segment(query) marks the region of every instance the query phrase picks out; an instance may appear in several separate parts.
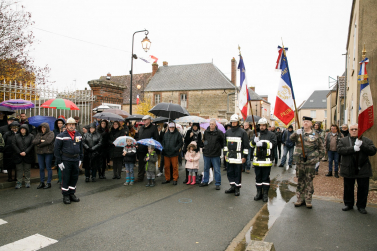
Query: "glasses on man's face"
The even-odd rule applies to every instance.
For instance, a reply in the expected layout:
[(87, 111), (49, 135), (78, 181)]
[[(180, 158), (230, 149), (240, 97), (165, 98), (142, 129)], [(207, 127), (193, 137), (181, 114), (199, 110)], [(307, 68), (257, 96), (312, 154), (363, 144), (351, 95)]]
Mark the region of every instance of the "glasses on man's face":
[(359, 129), (355, 128), (353, 129), (349, 129), (352, 131), (357, 131)]

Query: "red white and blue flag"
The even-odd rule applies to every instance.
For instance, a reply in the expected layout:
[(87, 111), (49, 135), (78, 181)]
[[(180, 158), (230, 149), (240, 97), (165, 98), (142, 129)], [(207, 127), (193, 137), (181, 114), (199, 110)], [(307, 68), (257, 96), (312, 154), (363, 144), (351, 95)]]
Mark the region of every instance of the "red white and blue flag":
[(287, 58), (284, 52), (284, 49), (279, 46), (278, 49), (279, 55), (276, 64), (276, 69), (281, 70), (281, 79), (280, 77), (278, 92), (276, 98), (275, 104), (274, 115), (286, 125), (288, 125), (294, 118), (294, 112), (293, 105), (294, 107), (293, 99), (295, 99), (288, 65)]
[(140, 95), (137, 95), (136, 104), (138, 105), (140, 101), (139, 96)]
[(242, 56), (240, 56), (240, 61), (238, 67), (238, 68), (240, 71), (240, 91), (238, 101), (238, 106), (244, 119), (245, 121), (247, 117), (248, 106), (248, 102), (250, 99), (248, 91), (248, 85), (245, 72), (245, 67)]
[(372, 96), (367, 72), (366, 67), (370, 59), (366, 58), (360, 62), (360, 69), (358, 79), (358, 84), (360, 84), (360, 102), (359, 106), (358, 125), (358, 138), (367, 130), (373, 126), (374, 122), (374, 113)]

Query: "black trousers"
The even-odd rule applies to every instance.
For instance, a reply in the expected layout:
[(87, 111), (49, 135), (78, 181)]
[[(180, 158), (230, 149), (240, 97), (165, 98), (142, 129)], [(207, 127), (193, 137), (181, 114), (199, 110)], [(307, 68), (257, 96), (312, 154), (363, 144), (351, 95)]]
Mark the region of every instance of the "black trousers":
[(100, 162), (98, 170), (99, 176), (105, 176), (105, 173), (108, 161), (108, 154), (105, 152), (101, 154), (99, 161)]
[(357, 199), (356, 206), (359, 208), (365, 208), (367, 203), (367, 199), (369, 190), (369, 177), (365, 177), (367, 178), (344, 178), (344, 197), (343, 197), (345, 205), (353, 207), (354, 205), (354, 192), (355, 180), (357, 180)]
[(164, 157), (161, 153), (161, 158), (159, 170), (162, 174), (163, 173), (164, 167)]
[(123, 157), (117, 157), (112, 159), (113, 161), (113, 176), (117, 177), (121, 177), (122, 165), (123, 161)]
[(147, 153), (144, 153), (140, 152), (142, 153), (137, 153), (137, 157), (139, 162), (138, 169), (138, 175), (137, 177), (138, 181), (143, 181), (145, 173), (145, 169), (146, 161), (145, 163), (144, 159)]
[(65, 167), (62, 172), (62, 184), (61, 189), (64, 196), (70, 195), (75, 193), (76, 189), (76, 185), (78, 180), (79, 172), (79, 161), (63, 161), (64, 167)]
[(278, 157), (280, 160), (281, 156), (281, 142), (277, 143)]
[(100, 170), (101, 165), (102, 163), (100, 162), (101, 160), (100, 156), (91, 157), (90, 154), (87, 159), (88, 163), (88, 165), (85, 165), (85, 176), (89, 178), (91, 175), (94, 179), (96, 176), (97, 170), (100, 176), (101, 175)]
[(242, 168), (242, 164), (234, 164), (228, 163), (227, 171), (227, 175), (230, 185), (234, 185), (240, 188), (241, 188), (241, 182)]
[(12, 170), (14, 170), (15, 176), (14, 174), (14, 179), (16, 179), (17, 175), (16, 165), (13, 163), (12, 159), (4, 158), (3, 159), (3, 169), (6, 170), (7, 170), (8, 174), (8, 179), (13, 179), (12, 176)]
[(258, 188), (262, 187), (264, 191), (265, 190), (269, 190), (270, 186), (270, 175), (271, 167), (262, 167), (254, 166), (254, 168), (256, 176), (256, 187)]

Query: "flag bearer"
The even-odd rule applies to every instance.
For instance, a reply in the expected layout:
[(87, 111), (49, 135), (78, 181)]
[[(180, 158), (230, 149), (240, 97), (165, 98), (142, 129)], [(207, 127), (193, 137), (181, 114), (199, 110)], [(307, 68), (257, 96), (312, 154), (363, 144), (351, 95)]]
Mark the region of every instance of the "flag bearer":
[(231, 129), (227, 130), (225, 136), (224, 152), (225, 158), (228, 163), (227, 172), (227, 176), (231, 186), (225, 193), (234, 193), (236, 197), (240, 195), (241, 182), (242, 164), (245, 163), (248, 155), (248, 137), (246, 131), (240, 128), (239, 122), (239, 118), (237, 114), (233, 114), (230, 119)]
[[(312, 118), (304, 116), (303, 119), (303, 129), (299, 129), (290, 136), (291, 141), (296, 142), (296, 146), (295, 150), (294, 157), (296, 164), (296, 175), (298, 179), (298, 183), (296, 191), (297, 198), (297, 202), (295, 203), (295, 207), (299, 207), (302, 205), (306, 204), (306, 207), (310, 209), (312, 208), (312, 194), (314, 193), (313, 180), (315, 173), (315, 167), (316, 163), (320, 161), (320, 159), (324, 157), (325, 149), (322, 140), (320, 136), (312, 127)], [(300, 135), (302, 136), (303, 144), (305, 152), (305, 159), (303, 156), (302, 143), (301, 145)]]
[(250, 146), (255, 149), (253, 156), (253, 165), (255, 169), (257, 194), (253, 199), (257, 201), (263, 198), (264, 203), (268, 201), (268, 193), (270, 186), (270, 174), (272, 163), (272, 161), (274, 158), (272, 149), (277, 143), (276, 133), (272, 132), (267, 129), (268, 123), (265, 118), (261, 118), (258, 122), (259, 127), (260, 131), (254, 137), (250, 143)]
[(63, 196), (63, 202), (70, 205), (71, 201), (76, 202), (81, 201), (75, 195), (76, 186), (78, 178), (79, 172), (79, 167), (83, 158), (82, 136), (79, 132), (75, 130), (76, 122), (73, 118), (69, 118), (66, 123), (67, 130), (57, 135), (55, 142), (54, 154), (57, 160), (58, 166), (62, 172), (62, 183), (61, 188)]

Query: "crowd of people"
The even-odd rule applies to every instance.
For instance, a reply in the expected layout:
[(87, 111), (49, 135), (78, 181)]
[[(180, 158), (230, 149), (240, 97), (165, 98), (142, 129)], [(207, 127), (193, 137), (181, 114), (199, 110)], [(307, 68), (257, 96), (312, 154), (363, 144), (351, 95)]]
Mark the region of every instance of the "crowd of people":
[[(271, 167), (276, 166), (281, 158), (280, 167), (285, 167), (286, 162), (291, 169), (296, 164), (296, 175), (298, 179), (296, 208), (302, 205), (312, 209), (313, 179), (318, 173), (321, 161), (328, 160), (328, 177), (344, 177), (344, 211), (350, 210), (354, 207), (353, 189), (356, 180), (358, 184), (357, 201), (356, 205), (361, 213), (366, 213), (365, 207), (368, 194), (369, 182), (372, 172), (369, 156), (373, 156), (377, 149), (367, 137), (357, 138), (358, 125), (352, 125), (349, 130), (347, 125), (331, 125), (330, 130), (324, 131), (320, 122), (314, 123), (310, 117), (303, 117), (303, 128), (294, 131), (292, 124), (285, 129), (270, 125), (265, 118), (259, 119), (255, 126), (248, 122), (241, 123), (237, 113), (232, 116), (224, 134), (218, 127), (215, 119), (211, 119), (208, 128), (201, 128), (199, 123), (193, 123), (178, 129), (174, 122), (154, 124), (150, 115), (143, 116), (142, 122), (96, 120), (89, 125), (81, 125), (79, 117), (70, 118), (66, 121), (64, 117), (59, 117), (51, 129), (48, 123), (43, 123), (36, 127), (30, 125), (25, 113), (21, 113), (19, 118), (0, 116), (0, 150), (2, 154), (3, 173), (7, 173), (9, 182), (16, 181), (15, 189), (21, 189), (23, 182), (26, 188), (30, 188), (30, 170), (37, 165), (40, 171), (40, 182), (36, 189), (48, 189), (52, 187), (53, 170), (57, 170), (59, 187), (63, 194), (63, 202), (67, 204), (80, 201), (74, 194), (81, 167), (84, 171), (85, 182), (95, 182), (99, 179), (106, 179), (106, 170), (112, 168), (112, 179), (121, 179), (124, 171), (125, 186), (130, 186), (137, 182), (142, 182), (146, 179), (145, 187), (154, 187), (156, 177), (164, 176), (163, 184), (171, 183), (176, 186), (179, 178), (178, 166), (185, 166), (185, 178), (183, 183), (190, 185), (208, 186), (212, 177), (217, 191), (221, 189), (221, 162), (223, 161), (230, 187), (224, 193), (240, 196), (242, 172), (248, 173), (254, 168), (257, 192), (254, 200), (268, 201)], [(146, 146), (135, 142), (144, 139), (154, 139), (162, 144), (162, 152), (152, 145)], [(113, 141), (123, 136), (128, 136), (125, 147), (115, 146)], [(203, 154), (204, 165), (202, 176), (199, 161)], [(44, 174), (47, 169), (47, 180)]]

